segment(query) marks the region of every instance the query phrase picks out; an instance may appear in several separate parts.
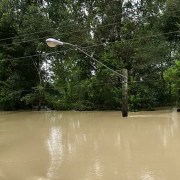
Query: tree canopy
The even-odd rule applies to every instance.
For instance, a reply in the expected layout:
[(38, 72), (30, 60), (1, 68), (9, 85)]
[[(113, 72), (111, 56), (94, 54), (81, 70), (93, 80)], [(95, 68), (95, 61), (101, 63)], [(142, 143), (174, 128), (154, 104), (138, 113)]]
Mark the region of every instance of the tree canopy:
[(0, 109), (5, 110), (28, 109), (46, 107), (59, 110), (66, 110), (70, 109), (83, 110), (106, 109), (121, 109), (122, 103), (122, 78), (118, 76), (72, 47), (64, 46), (59, 46), (54, 49), (47, 47), (45, 40), (50, 37), (53, 37), (76, 45), (112, 69), (120, 73), (123, 68), (128, 69), (129, 105), (130, 110), (147, 109), (151, 110), (159, 106), (169, 106), (179, 99), (180, 94), (177, 93), (180, 86), (179, 81), (179, 54), (180, 10), (179, 1), (175, 0), (152, 0), (148, 1), (118, 0), (114, 1), (104, 0), (91, 0), (87, 1), (67, 0), (60, 1), (56, 0), (30, 0), (26, 1), (14, 0), (1, 0), (0, 9)]

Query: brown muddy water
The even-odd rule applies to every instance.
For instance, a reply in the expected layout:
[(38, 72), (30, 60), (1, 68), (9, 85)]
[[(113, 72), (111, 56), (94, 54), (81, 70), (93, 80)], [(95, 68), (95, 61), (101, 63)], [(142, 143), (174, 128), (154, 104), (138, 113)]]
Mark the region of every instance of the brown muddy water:
[(0, 180), (180, 180), (180, 113), (172, 110), (167, 110), (163, 111), (130, 113), (128, 118), (122, 118), (120, 112), (27, 112), (0, 112)]

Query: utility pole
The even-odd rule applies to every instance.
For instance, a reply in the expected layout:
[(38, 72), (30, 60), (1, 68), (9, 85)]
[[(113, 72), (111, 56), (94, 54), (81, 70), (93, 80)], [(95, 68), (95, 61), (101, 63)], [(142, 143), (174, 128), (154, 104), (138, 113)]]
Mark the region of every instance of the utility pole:
[(178, 89), (177, 98), (177, 112), (180, 112), (180, 89)]
[(123, 117), (127, 117), (128, 115), (128, 73), (127, 69), (122, 69), (123, 80), (122, 83), (122, 115)]

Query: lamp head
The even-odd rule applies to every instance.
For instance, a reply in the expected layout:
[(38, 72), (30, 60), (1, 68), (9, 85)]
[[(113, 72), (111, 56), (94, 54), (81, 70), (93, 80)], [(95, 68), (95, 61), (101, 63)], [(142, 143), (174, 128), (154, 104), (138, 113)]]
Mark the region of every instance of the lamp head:
[(56, 47), (57, 45), (61, 45), (65, 44), (61, 41), (57, 40), (53, 38), (49, 38), (45, 40), (47, 41), (46, 42), (49, 47)]

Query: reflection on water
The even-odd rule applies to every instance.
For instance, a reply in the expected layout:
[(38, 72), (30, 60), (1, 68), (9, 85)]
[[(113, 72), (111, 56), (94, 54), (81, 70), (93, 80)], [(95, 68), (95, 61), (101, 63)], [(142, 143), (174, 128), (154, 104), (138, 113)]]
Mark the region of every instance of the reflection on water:
[(145, 171), (145, 173), (144, 171), (141, 177), (141, 180), (155, 180), (156, 179), (153, 174), (154, 173), (150, 171), (149, 173), (149, 171)]
[(52, 179), (56, 177), (57, 175), (55, 174), (59, 171), (57, 171), (61, 164), (63, 159), (63, 149), (62, 138), (61, 129), (60, 129), (56, 127), (52, 127), (50, 134), (50, 136), (47, 142), (49, 152), (50, 156), (50, 166), (47, 173), (47, 177), (50, 179)]
[(80, 180), (120, 180), (176, 180), (180, 179), (180, 158), (179, 154), (180, 150), (180, 114), (175, 111), (167, 110), (166, 111), (144, 112), (130, 113), (129, 118), (122, 118), (120, 112), (0, 112), (0, 180)]

